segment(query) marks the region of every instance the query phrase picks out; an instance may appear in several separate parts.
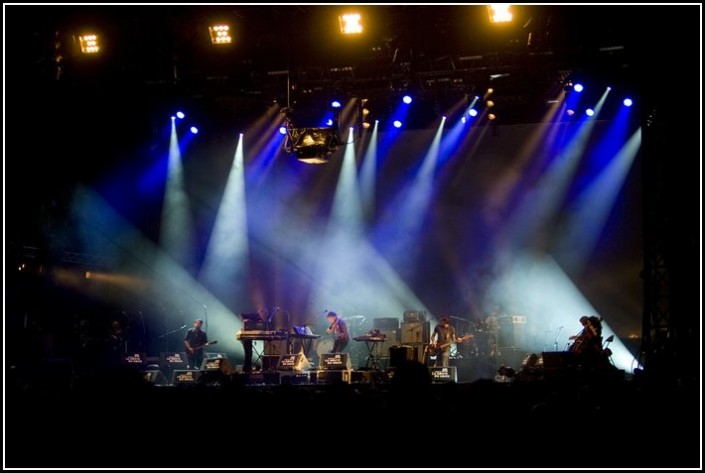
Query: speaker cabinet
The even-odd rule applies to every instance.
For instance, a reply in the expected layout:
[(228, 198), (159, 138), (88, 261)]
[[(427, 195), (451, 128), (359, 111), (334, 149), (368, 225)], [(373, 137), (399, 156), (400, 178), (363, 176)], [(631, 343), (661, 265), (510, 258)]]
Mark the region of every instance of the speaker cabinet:
[(373, 329), (379, 330), (381, 331), (385, 330), (390, 331), (394, 330), (395, 331), (399, 329), (399, 319), (392, 317), (390, 318), (377, 318), (373, 319)]
[(423, 343), (430, 344), (430, 322), (405, 322), (401, 324), (401, 344)]
[(389, 367), (397, 367), (407, 362), (414, 361), (414, 349), (410, 346), (403, 345), (396, 347), (391, 347), (389, 350), (390, 355), (389, 358)]

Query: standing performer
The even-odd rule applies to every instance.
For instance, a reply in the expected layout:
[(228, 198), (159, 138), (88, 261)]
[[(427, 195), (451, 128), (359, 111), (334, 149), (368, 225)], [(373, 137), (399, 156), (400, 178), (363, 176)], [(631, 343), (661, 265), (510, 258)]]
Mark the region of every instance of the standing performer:
[(329, 311), (326, 316), (330, 325), (326, 332), (327, 333), (333, 333), (334, 337), (334, 344), (331, 353), (340, 353), (347, 346), (350, 338), (347, 325), (335, 312)]

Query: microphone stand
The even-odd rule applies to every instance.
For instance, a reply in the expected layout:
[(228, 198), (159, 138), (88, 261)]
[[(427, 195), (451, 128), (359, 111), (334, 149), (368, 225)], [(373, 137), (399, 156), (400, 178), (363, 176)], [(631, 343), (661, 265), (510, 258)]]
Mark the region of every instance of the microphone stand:
[(554, 351), (558, 351), (558, 340), (560, 332), (563, 328), (563, 326), (561, 326), (557, 329), (554, 344)]
[(173, 334), (187, 327), (187, 325), (182, 325), (181, 327), (168, 331), (163, 334), (158, 336), (159, 339), (163, 339), (164, 341), (164, 353), (168, 352), (168, 337)]

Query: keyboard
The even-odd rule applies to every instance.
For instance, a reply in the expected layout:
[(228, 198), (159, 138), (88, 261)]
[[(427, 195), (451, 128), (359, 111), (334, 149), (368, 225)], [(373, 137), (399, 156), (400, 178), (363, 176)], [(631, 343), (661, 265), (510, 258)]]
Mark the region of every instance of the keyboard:
[(289, 335), (287, 332), (283, 331), (255, 330), (241, 330), (236, 333), (236, 340), (263, 340), (267, 341), (274, 340), (287, 340)]

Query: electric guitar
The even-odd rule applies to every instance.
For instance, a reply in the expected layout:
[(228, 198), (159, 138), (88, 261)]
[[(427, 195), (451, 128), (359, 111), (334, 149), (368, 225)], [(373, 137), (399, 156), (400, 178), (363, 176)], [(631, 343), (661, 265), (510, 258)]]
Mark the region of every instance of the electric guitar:
[(459, 338), (454, 341), (447, 342), (442, 344), (432, 344), (426, 346), (426, 353), (431, 355), (435, 355), (441, 352), (445, 348), (453, 344), (457, 344), (462, 343), (474, 337), (470, 334), (467, 334)]
[(218, 343), (217, 340), (214, 340), (201, 345), (196, 346), (192, 346), (190, 349), (187, 345), (186, 347), (187, 351), (192, 354), (201, 349), (207, 346), (214, 345)]

